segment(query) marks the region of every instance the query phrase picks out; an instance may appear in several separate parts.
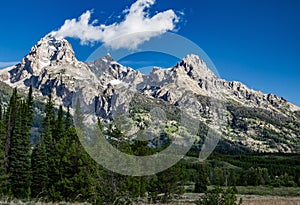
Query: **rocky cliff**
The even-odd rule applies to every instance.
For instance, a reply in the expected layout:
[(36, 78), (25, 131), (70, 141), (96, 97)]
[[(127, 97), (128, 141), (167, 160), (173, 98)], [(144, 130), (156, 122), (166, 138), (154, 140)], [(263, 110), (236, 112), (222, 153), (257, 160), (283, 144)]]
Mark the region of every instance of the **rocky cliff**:
[[(72, 106), (72, 100), (75, 93), (79, 91), (83, 103), (89, 106), (100, 116), (104, 119), (113, 119), (113, 115), (118, 111), (131, 109), (130, 106), (142, 107), (140, 111), (150, 104), (162, 104), (181, 108), (188, 104), (193, 111), (192, 115), (203, 123), (209, 126), (214, 119), (215, 113), (214, 106), (221, 105), (217, 102), (222, 102), (220, 111), (224, 122), (220, 128), (224, 141), (227, 145), (241, 147), (249, 150), (263, 152), (299, 152), (300, 130), (299, 107), (288, 102), (284, 98), (271, 94), (265, 94), (251, 89), (239, 82), (229, 82), (218, 77), (207, 67), (205, 62), (197, 56), (192, 54), (187, 56), (173, 67), (168, 69), (154, 68), (149, 75), (144, 75), (137, 71), (123, 66), (117, 62), (109, 55), (102, 57), (95, 61), (86, 63), (78, 61), (70, 43), (64, 39), (57, 39), (48, 34), (38, 42), (22, 60), (19, 64), (0, 71), (0, 80), (11, 86), (26, 90), (31, 84), (35, 89), (35, 96), (47, 96), (51, 92), (57, 105)], [(134, 120), (139, 116), (137, 127), (141, 127), (147, 120), (147, 114), (139, 115), (135, 114), (130, 117)], [(132, 105), (132, 102), (142, 96), (144, 100), (139, 102), (139, 105)], [(185, 94), (189, 92), (189, 97)]]

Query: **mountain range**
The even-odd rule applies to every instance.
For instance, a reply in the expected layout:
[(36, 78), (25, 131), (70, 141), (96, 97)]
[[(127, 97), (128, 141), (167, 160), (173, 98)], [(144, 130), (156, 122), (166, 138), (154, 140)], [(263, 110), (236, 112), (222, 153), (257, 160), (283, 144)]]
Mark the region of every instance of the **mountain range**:
[[(135, 125), (131, 127), (132, 130), (144, 127), (152, 120), (150, 114), (154, 107), (158, 107), (166, 112), (166, 116), (158, 116), (160, 124), (165, 120), (166, 132), (174, 133), (171, 128), (180, 127), (177, 109), (189, 112), (195, 120), (199, 121), (201, 129), (196, 136), (200, 145), (208, 129), (214, 127), (220, 131), (222, 135), (218, 148), (225, 152), (229, 150), (236, 150), (246, 152), (265, 152), (300, 153), (300, 108), (284, 99), (273, 94), (266, 94), (251, 89), (240, 82), (229, 82), (220, 78), (211, 71), (200, 57), (193, 54), (189, 54), (174, 66), (167, 69), (155, 67), (149, 75), (145, 75), (136, 70), (124, 66), (117, 62), (109, 55), (101, 56), (93, 62), (82, 62), (77, 59), (70, 43), (65, 39), (57, 39), (50, 34), (48, 34), (32, 47), (29, 53), (17, 65), (0, 70), (0, 80), (11, 87), (16, 87), (22, 91), (26, 91), (31, 84), (34, 89), (34, 95), (43, 98), (51, 93), (55, 104), (73, 108), (75, 95), (80, 96), (81, 103), (94, 112), (104, 120), (108, 121), (114, 119), (118, 111), (129, 111), (128, 119)], [(215, 120), (219, 112), (220, 116)]]

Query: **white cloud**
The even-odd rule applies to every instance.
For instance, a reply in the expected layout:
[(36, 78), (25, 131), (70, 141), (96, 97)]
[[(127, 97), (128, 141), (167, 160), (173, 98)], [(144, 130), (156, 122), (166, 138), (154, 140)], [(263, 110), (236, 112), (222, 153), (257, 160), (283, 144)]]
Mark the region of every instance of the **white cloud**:
[(158, 36), (170, 30), (174, 30), (176, 25), (179, 21), (179, 18), (173, 10), (169, 10), (157, 13), (151, 17), (147, 10), (155, 3), (155, 0), (138, 0), (132, 4), (130, 8), (123, 11), (124, 15), (124, 19), (122, 22), (114, 23), (110, 25), (103, 25), (105, 24), (96, 25), (98, 21), (96, 19), (91, 22), (91, 17), (92, 11), (89, 10), (84, 13), (77, 19), (66, 20), (63, 26), (57, 31), (51, 33), (57, 37), (68, 37), (80, 39), (82, 44), (87, 44), (95, 42), (101, 42), (114, 49), (124, 48), (131, 49), (136, 49), (137, 46), (153, 37)]
[(20, 62), (0, 62), (0, 68), (3, 68), (15, 65)]

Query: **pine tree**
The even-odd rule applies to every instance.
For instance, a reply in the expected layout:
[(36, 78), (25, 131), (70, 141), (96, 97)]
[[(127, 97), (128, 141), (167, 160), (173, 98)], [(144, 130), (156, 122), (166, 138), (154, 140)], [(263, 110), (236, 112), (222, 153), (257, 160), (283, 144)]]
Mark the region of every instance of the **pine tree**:
[(65, 130), (64, 114), (63, 109), (61, 104), (59, 107), (59, 108), (57, 116), (57, 119), (55, 121), (55, 126), (56, 124), (53, 135), (53, 139), (55, 143), (57, 142), (63, 137)]
[(22, 135), (25, 136), (29, 136), (31, 135), (30, 131), (32, 127), (33, 123), (33, 103), (34, 105), (33, 98), (33, 90), (32, 86), (30, 86), (27, 98), (24, 103), (22, 121)]
[(94, 165), (94, 163), (87, 154), (83, 148), (77, 136), (75, 128), (69, 128), (65, 133), (64, 137), (60, 139), (55, 148), (57, 154), (56, 157), (58, 159), (56, 164), (56, 168), (60, 177), (54, 184), (53, 187), (54, 187), (53, 192), (57, 195), (52, 195), (52, 199), (56, 200), (72, 201), (75, 199), (84, 201), (90, 199), (93, 194), (92, 188), (96, 186), (95, 181), (92, 176), (94, 174), (89, 171)]
[(15, 87), (14, 89), (8, 105), (7, 110), (5, 114), (4, 125), (5, 123), (5, 134), (4, 144), (5, 164), (5, 173), (8, 174), (9, 170), (9, 152), (11, 144), (11, 141), (13, 133), (15, 126), (16, 117), (17, 113), (17, 103), (18, 101), (17, 90)]
[(43, 118), (42, 127), (41, 139), (40, 141), (44, 144), (45, 148), (46, 155), (48, 160), (47, 163), (48, 163), (47, 170), (47, 177), (48, 181), (47, 188), (47, 192), (48, 194), (52, 193), (53, 196), (53, 191), (51, 190), (54, 183), (58, 180), (56, 162), (56, 154), (54, 148), (55, 150), (55, 143), (53, 135), (55, 131), (55, 120), (54, 105), (52, 101), (52, 97), (49, 93), (47, 104), (46, 102), (45, 108), (45, 112), (46, 114), (44, 120)]
[[(45, 111), (46, 115), (44, 119), (43, 120), (42, 126), (43, 130), (47, 128), (49, 128), (49, 130), (52, 134), (54, 133), (55, 125), (55, 120), (54, 105), (52, 101), (52, 97), (51, 92), (48, 97), (48, 100), (45, 106)], [(54, 143), (54, 139), (52, 139), (52, 143)], [(52, 145), (53, 147), (53, 144)]]
[(33, 90), (32, 86), (30, 86), (28, 94), (26, 101), (26, 116), (25, 116), (27, 121), (26, 124), (27, 130), (31, 130), (30, 129), (33, 124), (33, 103), (34, 105), (33, 99), (34, 101), (33, 96)]
[(198, 174), (196, 177), (195, 182), (195, 187), (194, 192), (197, 193), (205, 193), (203, 192), (207, 191), (208, 182), (208, 178), (204, 164), (200, 164), (197, 166), (197, 170)]
[(26, 118), (27, 111), (26, 104), (22, 101), (21, 101), (17, 102), (18, 106), (15, 124), (11, 141), (9, 152), (9, 175), (10, 185), (13, 196), (19, 198), (24, 199), (28, 198), (29, 194), (30, 182), (30, 167), (31, 169), (30, 162), (30, 141), (29, 136), (24, 136), (23, 127), (27, 125), (23, 124), (27, 121), (22, 119)]
[(31, 190), (31, 197), (34, 198), (44, 197), (47, 196), (47, 187), (49, 179), (48, 178), (48, 161), (46, 152), (46, 148), (43, 139), (40, 139), (40, 140), (37, 144), (33, 150), (31, 160), (32, 177)]
[(67, 129), (70, 128), (72, 125), (72, 118), (70, 113), (70, 109), (71, 108), (67, 107), (67, 112), (65, 120), (65, 130), (69, 130)]
[(173, 166), (166, 170), (156, 174), (155, 182), (153, 179), (150, 189), (152, 193), (150, 194), (155, 197), (158, 193), (159, 194), (163, 193), (164, 195), (162, 199), (160, 199), (164, 202), (168, 202), (169, 199), (172, 195), (177, 194), (182, 194), (184, 190), (183, 186), (187, 179), (186, 170), (184, 166), (184, 165), (179, 162)]
[(50, 201), (62, 201), (85, 200), (92, 198), (95, 192), (91, 190), (95, 186), (95, 179), (92, 177), (93, 173), (89, 171), (93, 167), (93, 163), (81, 145), (74, 127), (72, 127), (71, 117), (69, 109), (65, 120), (62, 105), (60, 107), (56, 118), (54, 112), (54, 108), (50, 95), (45, 108), (46, 116), (43, 122), (43, 130), (41, 138), (44, 140), (46, 148), (46, 154), (48, 161), (48, 171), (47, 195)]
[(2, 107), (2, 103), (0, 101), (0, 194), (6, 194), (7, 192), (8, 181), (7, 180), (7, 176), (5, 172), (5, 159), (4, 146), (4, 142), (6, 134), (5, 130), (4, 119), (3, 120), (4, 112)]
[(27, 99), (22, 101), (18, 96), (16, 87), (13, 91), (12, 96), (8, 105), (8, 110), (5, 116), (6, 133), (5, 140), (5, 173), (8, 177), (9, 181), (9, 186), (10, 190), (14, 197), (21, 198), (28, 198), (30, 191), (31, 172), (30, 157), (30, 131), (33, 121), (33, 106), (32, 87), (30, 87)]

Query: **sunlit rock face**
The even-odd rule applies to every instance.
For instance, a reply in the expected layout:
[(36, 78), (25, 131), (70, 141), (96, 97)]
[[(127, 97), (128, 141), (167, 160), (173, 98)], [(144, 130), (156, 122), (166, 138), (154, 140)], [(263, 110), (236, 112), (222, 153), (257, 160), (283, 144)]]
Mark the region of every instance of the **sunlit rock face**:
[[(214, 117), (213, 101), (223, 101), (222, 112), (226, 122), (222, 127), (223, 138), (232, 143), (237, 143), (254, 151), (269, 152), (295, 152), (299, 149), (295, 145), (300, 139), (299, 128), (299, 107), (273, 94), (265, 94), (251, 89), (239, 82), (229, 82), (220, 78), (208, 68), (205, 62), (196, 55), (191, 54), (186, 56), (183, 60), (173, 67), (165, 69), (155, 67), (149, 75), (144, 75), (134, 69), (126, 67), (117, 62), (109, 55), (101, 56), (93, 62), (81, 62), (76, 59), (75, 54), (70, 43), (64, 39), (57, 39), (50, 34), (42, 38), (18, 64), (0, 71), (0, 80), (11, 86), (27, 91), (31, 84), (34, 88), (34, 96), (47, 96), (51, 93), (56, 105), (61, 105), (74, 107), (72, 99), (76, 93), (80, 95), (81, 102), (103, 119), (112, 119), (117, 109), (121, 110), (131, 109), (127, 106), (132, 99), (134, 92), (149, 99), (149, 104), (157, 99), (174, 106), (180, 107), (189, 103), (201, 122), (206, 123)], [(188, 92), (198, 101), (193, 102), (184, 94)], [(273, 135), (281, 136), (282, 141), (273, 139)], [(274, 133), (268, 135), (262, 133)]]

